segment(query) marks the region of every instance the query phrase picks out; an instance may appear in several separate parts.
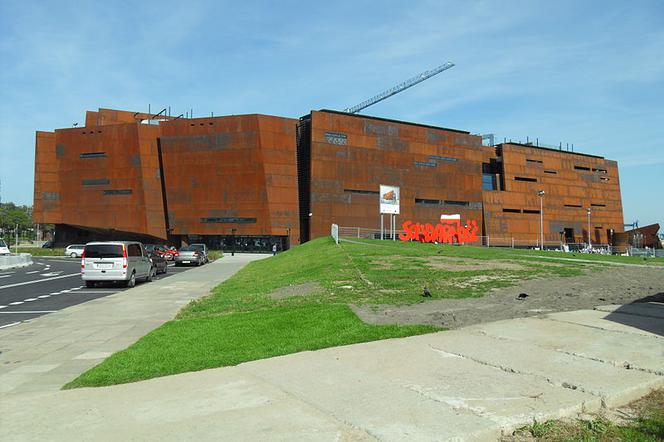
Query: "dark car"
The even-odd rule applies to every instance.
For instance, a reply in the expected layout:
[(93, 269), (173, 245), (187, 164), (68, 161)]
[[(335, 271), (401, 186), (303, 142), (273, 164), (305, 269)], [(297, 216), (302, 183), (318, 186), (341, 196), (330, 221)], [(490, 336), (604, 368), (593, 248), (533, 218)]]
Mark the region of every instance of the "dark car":
[(151, 261), (156, 274), (166, 274), (168, 265), (166, 260), (162, 254), (157, 253), (148, 251), (148, 255)]
[(50, 240), (46, 242), (42, 245), (42, 248), (54, 248), (54, 241)]

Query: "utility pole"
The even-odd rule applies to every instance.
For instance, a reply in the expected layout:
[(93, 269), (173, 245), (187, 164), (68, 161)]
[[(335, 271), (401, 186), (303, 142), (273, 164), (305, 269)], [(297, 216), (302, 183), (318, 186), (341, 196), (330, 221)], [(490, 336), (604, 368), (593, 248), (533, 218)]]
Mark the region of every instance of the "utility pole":
[(589, 249), (592, 249), (591, 238), (591, 208), (589, 207), (587, 208), (588, 226), (588, 243)]
[(18, 254), (18, 224), (16, 224), (15, 231), (15, 254)]
[(540, 198), (540, 246), (541, 250), (544, 250), (544, 245), (543, 224), (543, 198), (545, 194), (545, 190), (540, 190), (539, 189), (538, 194)]

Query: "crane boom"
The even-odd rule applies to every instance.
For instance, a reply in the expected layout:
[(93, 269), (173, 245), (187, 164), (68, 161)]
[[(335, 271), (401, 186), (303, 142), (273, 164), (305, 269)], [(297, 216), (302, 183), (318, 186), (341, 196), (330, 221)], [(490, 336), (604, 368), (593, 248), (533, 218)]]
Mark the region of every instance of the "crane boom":
[(397, 85), (377, 95), (354, 106), (345, 109), (344, 112), (353, 114), (381, 101), (405, 90), (454, 66), (452, 62), (448, 62), (431, 70), (428, 70)]

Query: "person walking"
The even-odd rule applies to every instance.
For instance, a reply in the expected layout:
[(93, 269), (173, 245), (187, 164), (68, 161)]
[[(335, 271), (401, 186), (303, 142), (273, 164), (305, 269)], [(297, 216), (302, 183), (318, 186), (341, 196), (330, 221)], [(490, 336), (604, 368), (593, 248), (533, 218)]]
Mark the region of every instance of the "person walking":
[(272, 247), (273, 256), (275, 256), (277, 252), (277, 246), (275, 243)]

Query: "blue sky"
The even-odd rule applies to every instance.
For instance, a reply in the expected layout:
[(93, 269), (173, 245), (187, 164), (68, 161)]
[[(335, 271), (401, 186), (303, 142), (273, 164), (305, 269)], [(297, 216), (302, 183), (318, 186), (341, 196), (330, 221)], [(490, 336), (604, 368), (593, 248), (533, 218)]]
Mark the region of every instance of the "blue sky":
[(664, 105), (664, 2), (658, 1), (456, 1), (369, 2), (365, 1), (309, 2), (206, 1), (76, 2), (0, 0), (0, 174), (3, 201), (32, 204), (34, 165), (34, 132), (84, 123), (84, 111), (102, 107), (146, 111), (170, 106), (175, 115), (193, 108), (194, 116), (259, 113), (298, 117), (318, 108), (344, 109), (416, 74), (450, 60), (456, 67), (367, 110), (366, 114), (467, 130), (520, 140), (537, 137), (546, 144), (574, 143), (576, 150), (618, 160), (620, 169), (625, 222), (664, 223)]

